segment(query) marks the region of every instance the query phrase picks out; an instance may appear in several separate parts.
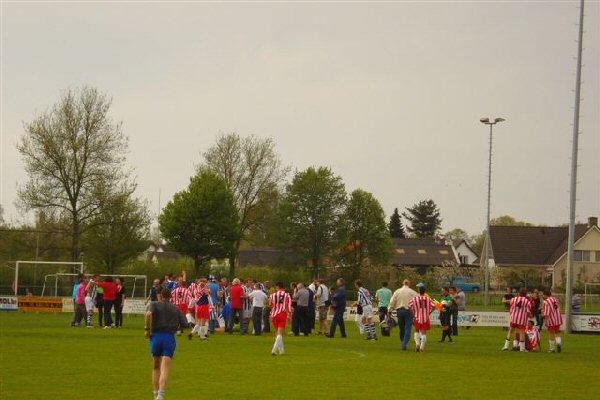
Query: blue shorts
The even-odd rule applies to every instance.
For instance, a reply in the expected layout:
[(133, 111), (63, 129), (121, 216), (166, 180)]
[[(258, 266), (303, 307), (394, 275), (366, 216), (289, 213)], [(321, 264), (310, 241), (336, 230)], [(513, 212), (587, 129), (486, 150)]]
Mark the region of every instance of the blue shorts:
[(173, 357), (175, 352), (176, 342), (174, 334), (169, 332), (156, 332), (151, 334), (150, 339), (150, 352), (153, 357), (159, 357), (163, 356), (168, 357)]

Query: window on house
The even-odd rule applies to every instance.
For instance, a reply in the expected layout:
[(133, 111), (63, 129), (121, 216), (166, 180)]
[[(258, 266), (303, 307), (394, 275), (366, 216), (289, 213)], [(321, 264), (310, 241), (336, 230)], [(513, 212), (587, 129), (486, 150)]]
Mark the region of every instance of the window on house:
[(422, 249), (419, 249), (417, 250), (418, 254), (426, 254), (426, 250)]
[(396, 249), (396, 252), (399, 254), (403, 254), (405, 253), (404, 249)]
[(600, 262), (600, 251), (596, 251), (595, 254), (595, 260), (596, 262)]
[(459, 255), (459, 258), (460, 264), (464, 265), (468, 264), (468, 256), (464, 255)]
[(449, 254), (448, 250), (439, 250), (439, 253), (443, 255), (447, 255)]
[(589, 262), (591, 259), (591, 251), (581, 250), (575, 250), (574, 253), (574, 261), (578, 261)]

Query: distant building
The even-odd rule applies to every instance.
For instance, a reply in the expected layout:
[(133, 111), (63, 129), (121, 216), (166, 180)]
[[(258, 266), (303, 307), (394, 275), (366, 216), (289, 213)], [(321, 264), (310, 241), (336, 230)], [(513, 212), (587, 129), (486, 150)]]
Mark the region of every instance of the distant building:
[(163, 244), (151, 243), (146, 250), (140, 257), (140, 259), (149, 260), (156, 264), (163, 260), (172, 260), (176, 261), (184, 257), (178, 252), (166, 250)]
[(269, 247), (253, 247), (239, 250), (238, 257), (238, 263), (240, 267), (251, 266), (267, 266), (271, 267), (275, 266), (292, 265), (300, 265), (305, 264), (301, 255), (296, 253), (289, 252)]
[[(543, 282), (550, 284), (554, 287), (564, 286), (567, 261), (568, 231), (568, 226), (551, 227), (535, 226), (490, 226), (491, 250), (495, 265), (499, 267), (527, 268), (537, 270)], [(600, 231), (597, 217), (590, 217), (587, 224), (576, 224), (575, 229), (575, 258), (573, 268), (573, 283), (579, 282), (600, 282)]]
[(460, 265), (465, 266), (475, 266), (479, 265), (479, 259), (477, 254), (466, 240), (462, 239), (453, 241), (453, 246), (457, 254), (458, 259)]
[(429, 268), (437, 266), (458, 265), (459, 261), (457, 254), (453, 246), (442, 239), (430, 238), (393, 238), (394, 248), (394, 253), (392, 259), (392, 265), (414, 267), (422, 274)]

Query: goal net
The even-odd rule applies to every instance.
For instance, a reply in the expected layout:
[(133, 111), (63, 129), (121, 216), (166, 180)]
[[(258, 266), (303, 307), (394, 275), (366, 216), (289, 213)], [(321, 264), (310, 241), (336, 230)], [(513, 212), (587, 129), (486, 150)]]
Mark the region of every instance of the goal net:
[[(63, 297), (71, 296), (74, 284), (80, 274), (66, 273), (56, 273), (54, 274), (48, 274), (44, 276), (44, 281), (40, 296)], [(127, 298), (145, 298), (147, 291), (147, 275), (129, 275), (107, 274), (83, 274), (89, 278), (98, 275), (102, 281), (105, 277), (119, 278), (125, 289), (125, 294)]]

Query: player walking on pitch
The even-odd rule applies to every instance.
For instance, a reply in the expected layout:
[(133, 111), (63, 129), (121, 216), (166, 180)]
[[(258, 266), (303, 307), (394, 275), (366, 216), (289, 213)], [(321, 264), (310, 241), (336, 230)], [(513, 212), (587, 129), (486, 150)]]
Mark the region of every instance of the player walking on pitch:
[(276, 337), (271, 355), (284, 354), (283, 335), (288, 317), (291, 312), (291, 296), (285, 291), (283, 282), (276, 282), (277, 291), (269, 296), (269, 301), (271, 312), (270, 318), (271, 317), (274, 328), (276, 331)]
[(154, 398), (156, 400), (164, 400), (165, 390), (169, 375), (172, 359), (175, 353), (176, 343), (174, 332), (186, 328), (187, 322), (181, 310), (175, 305), (169, 302), (171, 295), (171, 290), (162, 287), (159, 293), (157, 302), (151, 302), (145, 315), (145, 337), (150, 339), (150, 349), (153, 360), (153, 373), (152, 377)]
[(415, 332), (414, 337), (416, 345), (416, 352), (424, 352), (427, 339), (427, 333), (430, 329), (430, 315), (435, 309), (435, 302), (429, 297), (425, 295), (425, 286), (419, 286), (419, 295), (411, 299), (408, 304), (414, 316), (414, 322)]
[(362, 321), (366, 338), (366, 340), (377, 340), (377, 335), (376, 326), (373, 321), (373, 317), (372, 298), (369, 291), (363, 287), (361, 280), (356, 280), (355, 285), (358, 290), (358, 305), (361, 306), (363, 311), (362, 316)]
[(552, 295), (550, 290), (546, 289), (543, 293), (544, 302), (543, 307), (544, 322), (547, 328), (549, 335), (549, 348), (548, 352), (554, 352), (556, 347), (556, 351), (560, 353), (562, 350), (562, 341), (560, 329), (563, 321), (560, 309), (560, 304), (557, 298)]
[(521, 352), (527, 351), (525, 344), (525, 331), (528, 320), (531, 315), (531, 302), (527, 297), (527, 289), (521, 288), (519, 292), (519, 296), (511, 299), (509, 303), (510, 325), (509, 331), (505, 341), (505, 346), (500, 350), (504, 351), (508, 351), (509, 349), (511, 339), (517, 331), (519, 334), (519, 340), (514, 339), (513, 344), (513, 349), (519, 348)]

